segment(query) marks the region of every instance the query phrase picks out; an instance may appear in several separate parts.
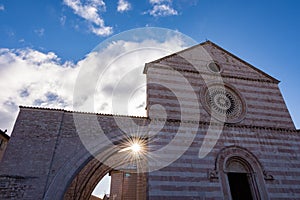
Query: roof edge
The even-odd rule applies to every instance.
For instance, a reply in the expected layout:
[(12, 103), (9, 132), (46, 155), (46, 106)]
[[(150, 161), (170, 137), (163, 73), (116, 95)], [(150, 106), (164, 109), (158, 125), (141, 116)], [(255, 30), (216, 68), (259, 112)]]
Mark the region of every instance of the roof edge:
[(205, 40), (207, 41), (201, 43), (187, 48), (177, 52), (171, 54), (158, 59), (145, 64), (145, 66), (143, 72), (145, 74), (147, 74), (148, 66), (151, 64), (156, 63), (173, 56), (198, 47), (201, 46), (203, 46), (207, 44), (210, 44), (222, 51), (223, 51), (234, 58), (238, 60), (244, 64), (248, 66), (259, 73), (263, 74), (265, 76), (270, 79), (277, 84), (281, 82), (277, 79), (268, 74), (252, 65), (249, 63), (243, 60), (237, 56), (231, 53), (218, 45), (214, 43), (209, 40)]
[(244, 64), (248, 66), (259, 73), (260, 73), (274, 81), (274, 82), (278, 84), (279, 82), (280, 84), (280, 81), (272, 76), (261, 70), (251, 64), (247, 62), (230, 52), (226, 50), (218, 45), (214, 43), (209, 40), (208, 40), (204, 42), (199, 44), (200, 45), (210, 44), (233, 57), (234, 58), (238, 60)]
[(70, 113), (79, 114), (91, 114), (105, 116), (123, 117), (135, 118), (148, 119), (148, 117), (144, 116), (135, 116), (127, 115), (111, 114), (101, 113), (91, 112), (77, 111), (73, 111), (64, 109), (56, 108), (39, 107), (33, 106), (24, 106), (20, 105), (19, 107), (20, 109), (24, 109), (41, 110), (54, 111)]

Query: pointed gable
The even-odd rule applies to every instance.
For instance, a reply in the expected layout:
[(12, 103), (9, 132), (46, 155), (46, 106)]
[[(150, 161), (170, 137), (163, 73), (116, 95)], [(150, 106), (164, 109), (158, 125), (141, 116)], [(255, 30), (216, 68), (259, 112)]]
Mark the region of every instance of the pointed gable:
[(262, 71), (248, 63), (244, 61), (236, 56), (210, 41), (207, 41), (189, 48), (154, 61), (146, 64), (144, 71), (144, 73), (147, 73), (147, 68), (154, 65), (162, 67), (166, 65), (175, 69), (179, 71), (187, 71), (204, 74), (207, 73), (211, 73), (207, 67), (208, 64), (213, 61), (217, 63), (220, 67), (221, 75), (225, 77), (240, 78), (277, 83), (279, 83), (279, 81)]
[(250, 78), (279, 83), (279, 81), (273, 77), (269, 75), (257, 68), (236, 56), (217, 45), (210, 41), (208, 41), (201, 44), (200, 44), (203, 48), (209, 52), (210, 56), (221, 65), (223, 70), (222, 74), (225, 75), (232, 75), (240, 77)]

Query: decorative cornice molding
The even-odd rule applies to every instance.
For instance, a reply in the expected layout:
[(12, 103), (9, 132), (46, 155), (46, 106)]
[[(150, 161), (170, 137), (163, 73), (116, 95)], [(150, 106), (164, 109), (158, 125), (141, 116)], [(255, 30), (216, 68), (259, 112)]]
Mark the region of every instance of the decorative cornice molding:
[(216, 126), (223, 127), (238, 128), (257, 129), (263, 130), (274, 131), (289, 132), (300, 133), (300, 130), (286, 128), (261, 126), (257, 126), (240, 124), (235, 124), (214, 122), (200, 121), (190, 120), (186, 120), (172, 119), (168, 119), (156, 118), (152, 118), (148, 120), (155, 121), (166, 121), (170, 123), (190, 123), (194, 124), (198, 123), (200, 125), (213, 126), (218, 127)]
[[(213, 77), (220, 77), (220, 76), (224, 78), (228, 78), (240, 80), (252, 81), (259, 82), (272, 83), (277, 84), (280, 82), (273, 80), (261, 79), (257, 79), (253, 78), (245, 77), (230, 75), (225, 75), (221, 73), (220, 74), (210, 73), (203, 71), (201, 71), (201, 75), (205, 75)], [(163, 65), (149, 65), (151, 64), (147, 65), (147, 68), (152, 67), (158, 68), (161, 69), (161, 68), (165, 69), (170, 70), (170, 67), (171, 68), (179, 72), (182, 72), (187, 73), (200, 75), (200, 72), (196, 70), (192, 70), (182, 69), (175, 67), (167, 66), (169, 67), (163, 67)]]
[(300, 133), (300, 129), (294, 129), (275, 127), (259, 126), (236, 124), (223, 123), (202, 121), (190, 120), (170, 119), (156, 118), (152, 118), (140, 116), (135, 116), (119, 115), (111, 114), (95, 113), (89, 112), (71, 111), (62, 109), (48, 108), (38, 107), (22, 106), (18, 106), (22, 109), (44, 110), (49, 111), (57, 111), (70, 113), (77, 114), (75, 113), (82, 114), (87, 114), (91, 115), (91, 114), (99, 116), (118, 117), (132, 118), (139, 119), (143, 119), (153, 121), (165, 121), (169, 123), (189, 123), (203, 125), (218, 126), (222, 126), (236, 128), (258, 129), (264, 130), (275, 131), (287, 132), (296, 133)]
[(96, 113), (92, 112), (76, 111), (72, 111), (63, 109), (55, 108), (40, 107), (28, 106), (19, 106), (20, 109), (25, 109), (38, 110), (55, 111), (68, 113), (75, 114), (83, 114), (92, 115), (103, 116), (120, 117), (132, 118), (145, 119), (149, 119), (148, 117), (140, 116), (121, 115), (115, 114)]

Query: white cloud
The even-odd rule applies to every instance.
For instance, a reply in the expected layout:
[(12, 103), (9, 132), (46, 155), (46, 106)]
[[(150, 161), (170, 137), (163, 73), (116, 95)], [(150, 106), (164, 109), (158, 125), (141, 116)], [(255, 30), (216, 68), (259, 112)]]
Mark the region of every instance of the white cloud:
[(178, 12), (174, 9), (168, 5), (164, 4), (160, 5), (154, 5), (153, 9), (150, 12), (149, 10), (149, 14), (156, 17), (157, 16), (163, 16), (178, 15)]
[(91, 23), (91, 31), (97, 35), (102, 36), (104, 36), (112, 34), (112, 27), (108, 26), (105, 26), (105, 25), (104, 21), (98, 13), (101, 11), (105, 12), (106, 8), (105, 4), (103, 0), (86, 0), (84, 5), (81, 1), (82, 0), (64, 0), (64, 3), (68, 6), (73, 9), (74, 13)]
[(44, 35), (45, 29), (43, 28), (38, 29), (34, 30), (34, 31), (37, 35), (41, 37), (42, 36)]
[(92, 32), (96, 34), (96, 35), (103, 36), (110, 35), (112, 32), (112, 28), (107, 26), (103, 27), (97, 27), (91, 26), (90, 28)]
[[(83, 110), (93, 112), (109, 113), (131, 115), (145, 115), (145, 75), (142, 73), (145, 63), (155, 60), (164, 56), (180, 50), (185, 47), (184, 44), (179, 37), (172, 37), (163, 42), (158, 42), (155, 40), (144, 40), (140, 42), (132, 42), (120, 40), (112, 43), (106, 47), (104, 51), (90, 53), (86, 58), (78, 63), (82, 70), (80, 76), (81, 78), (76, 81), (81, 84), (74, 90), (78, 91), (79, 98), (73, 99), (77, 111), (78, 110)], [(84, 83), (86, 79), (88, 82)]]
[(152, 9), (148, 11), (149, 14), (156, 17), (161, 16), (167, 16), (178, 15), (178, 11), (173, 8), (172, 7), (172, 0), (149, 0), (153, 7)]
[[(62, 108), (70, 110), (89, 111), (93, 112), (110, 113), (137, 115), (145, 115), (145, 75), (141, 74), (145, 63), (154, 60), (175, 51), (181, 50), (185, 45), (180, 38), (174, 36), (163, 42), (151, 40), (144, 40), (140, 42), (132, 42), (119, 40), (111, 43), (104, 49), (99, 52), (93, 52), (88, 54), (85, 58), (74, 64), (70, 62), (61, 63), (60, 58), (53, 52), (44, 53), (33, 49), (0, 49), (0, 75), (1, 73), (0, 86), (1, 90), (0, 97), (0, 129), (11, 132), (13, 124), (18, 112), (18, 105), (36, 106), (56, 108)], [(79, 90), (79, 97), (82, 99), (74, 99), (74, 88)], [(87, 104), (91, 101), (95, 103), (93, 109), (87, 109)], [(80, 80), (77, 79), (79, 72), (85, 74), (84, 79)], [(103, 72), (93, 80), (93, 74)], [(89, 87), (93, 81), (96, 83), (94, 87)], [(72, 102), (79, 103), (74, 106)], [(129, 97), (128, 101), (123, 100)], [(75, 83), (79, 84), (76, 88)]]
[(25, 41), (24, 37), (23, 39), (22, 37), (19, 41), (20, 43), (24, 43)]
[(4, 11), (5, 9), (4, 5), (0, 5), (0, 11)]
[(166, 2), (169, 3), (173, 0), (150, 0), (148, 1), (152, 4), (161, 4)]
[(123, 12), (127, 11), (131, 9), (131, 5), (128, 1), (124, 0), (119, 0), (118, 2), (117, 11), (119, 12)]
[(66, 21), (66, 15), (65, 17), (64, 15), (60, 17), (60, 22), (62, 26), (64, 26)]
[(31, 49), (21, 49), (17, 50), (9, 49), (0, 49), (0, 72), (1, 76), (0, 85), (1, 90), (0, 97), (0, 129), (8, 129), (8, 133), (12, 131), (12, 126), (17, 114), (19, 105), (24, 105), (50, 107), (63, 108), (61, 107), (72, 109), (72, 99), (73, 81), (76, 75), (78, 69), (68, 62), (60, 65), (59, 58), (53, 52), (44, 53)]

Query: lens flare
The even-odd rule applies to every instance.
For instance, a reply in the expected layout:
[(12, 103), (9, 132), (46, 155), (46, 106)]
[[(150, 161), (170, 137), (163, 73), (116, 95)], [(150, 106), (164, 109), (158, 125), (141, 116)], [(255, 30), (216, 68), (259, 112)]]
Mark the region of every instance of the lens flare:
[(114, 160), (118, 166), (117, 168), (120, 170), (130, 170), (131, 173), (133, 169), (136, 172), (144, 171), (147, 166), (147, 160), (148, 142), (148, 138), (144, 137), (132, 136), (128, 136), (122, 141), (118, 144), (119, 148), (118, 152), (115, 157)]
[(132, 144), (131, 148), (130, 146), (131, 150), (135, 153), (138, 153), (141, 149), (141, 148), (140, 144), (136, 143), (135, 143), (133, 144)]
[(118, 151), (121, 152), (129, 151), (135, 154), (137, 154), (142, 153), (144, 144), (143, 140), (142, 140), (135, 138), (136, 139), (131, 139), (126, 142), (123, 144), (123, 148), (120, 150)]

